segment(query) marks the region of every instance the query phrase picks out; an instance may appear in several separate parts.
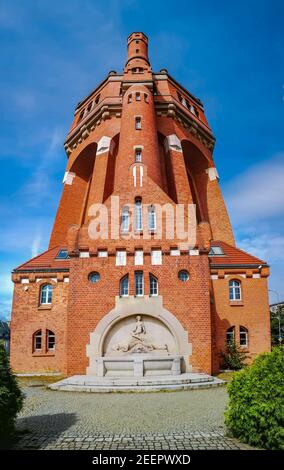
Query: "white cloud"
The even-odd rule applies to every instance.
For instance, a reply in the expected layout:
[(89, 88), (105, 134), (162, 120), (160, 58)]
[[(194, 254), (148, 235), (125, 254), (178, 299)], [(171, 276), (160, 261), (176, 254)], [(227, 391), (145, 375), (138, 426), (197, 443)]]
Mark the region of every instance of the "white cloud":
[(251, 167), (245, 172), (239, 175), (231, 182), (225, 186), (225, 196), (232, 222), (239, 225), (266, 220), (284, 215), (284, 151), (274, 156), (271, 160), (263, 162)]

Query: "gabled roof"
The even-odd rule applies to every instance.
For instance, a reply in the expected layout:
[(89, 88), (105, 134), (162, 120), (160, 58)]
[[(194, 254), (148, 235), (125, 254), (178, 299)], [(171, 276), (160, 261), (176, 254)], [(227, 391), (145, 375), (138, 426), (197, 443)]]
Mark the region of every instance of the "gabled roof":
[(228, 265), (237, 266), (253, 266), (266, 265), (266, 262), (238, 248), (232, 246), (222, 241), (212, 241), (211, 246), (220, 246), (225, 254), (223, 255), (217, 255), (209, 256), (211, 266), (215, 265), (222, 266)]
[(14, 269), (14, 272), (21, 271), (40, 271), (45, 270), (43, 271), (49, 270), (54, 271), (59, 270), (69, 270), (69, 259), (55, 259), (60, 249), (67, 249), (63, 247), (57, 246), (52, 248), (33, 258), (21, 265)]

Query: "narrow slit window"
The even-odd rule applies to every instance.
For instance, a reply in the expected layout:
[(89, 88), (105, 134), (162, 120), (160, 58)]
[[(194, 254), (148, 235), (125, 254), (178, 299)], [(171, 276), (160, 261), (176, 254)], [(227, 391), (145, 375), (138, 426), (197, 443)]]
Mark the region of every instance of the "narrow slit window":
[(138, 148), (136, 149), (135, 150), (135, 162), (138, 163), (142, 162), (142, 149)]
[(142, 219), (142, 201), (139, 199), (135, 201), (135, 231), (142, 231), (143, 226)]
[(143, 271), (138, 271), (136, 272), (135, 273), (135, 295), (138, 296), (143, 296), (144, 292)]
[(136, 116), (135, 119), (135, 129), (137, 130), (141, 130), (142, 128), (142, 120), (140, 116)]
[(135, 98), (136, 96), (136, 101), (141, 101), (141, 98), (140, 93), (136, 93)]

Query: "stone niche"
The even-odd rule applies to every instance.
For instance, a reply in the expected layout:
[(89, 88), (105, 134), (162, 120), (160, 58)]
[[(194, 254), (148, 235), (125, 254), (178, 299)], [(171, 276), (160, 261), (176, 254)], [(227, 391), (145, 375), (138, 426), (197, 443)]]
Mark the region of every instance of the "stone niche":
[(104, 341), (103, 356), (125, 356), (131, 354), (142, 354), (161, 355), (178, 354), (175, 338), (166, 325), (159, 320), (153, 317), (145, 315), (134, 315), (123, 319), (118, 322), (111, 328)]
[(130, 298), (126, 299), (117, 298), (115, 308), (103, 317), (94, 331), (90, 333), (90, 342), (87, 346), (87, 355), (90, 361), (86, 373), (90, 375), (119, 377), (124, 376), (140, 377), (146, 375), (177, 375), (191, 370), (189, 359), (191, 352), (191, 345), (188, 340), (188, 334), (174, 315), (163, 307), (162, 297), (160, 296), (154, 299), (145, 297), (141, 299)]

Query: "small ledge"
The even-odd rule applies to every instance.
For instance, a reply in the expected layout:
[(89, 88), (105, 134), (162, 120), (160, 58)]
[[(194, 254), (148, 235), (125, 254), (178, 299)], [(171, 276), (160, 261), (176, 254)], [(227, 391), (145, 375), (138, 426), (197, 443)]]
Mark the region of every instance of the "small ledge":
[(52, 305), (48, 305), (49, 304), (45, 305), (42, 305), (38, 306), (38, 310), (50, 310), (52, 309)]
[(238, 300), (234, 301), (230, 301), (230, 306), (243, 306), (244, 304), (245, 303), (241, 300), (237, 301)]
[(50, 352), (43, 352), (37, 351), (32, 353), (32, 357), (53, 357), (55, 356), (55, 352), (54, 351)]

